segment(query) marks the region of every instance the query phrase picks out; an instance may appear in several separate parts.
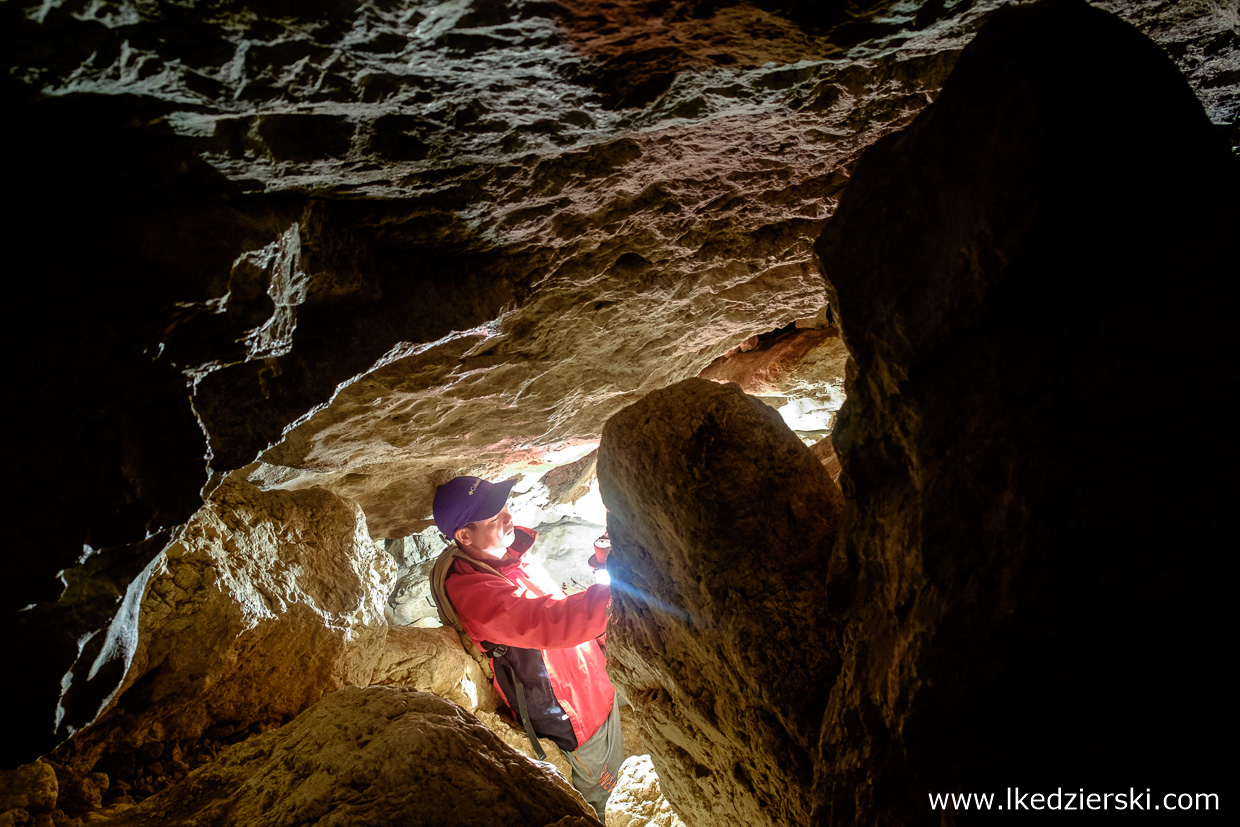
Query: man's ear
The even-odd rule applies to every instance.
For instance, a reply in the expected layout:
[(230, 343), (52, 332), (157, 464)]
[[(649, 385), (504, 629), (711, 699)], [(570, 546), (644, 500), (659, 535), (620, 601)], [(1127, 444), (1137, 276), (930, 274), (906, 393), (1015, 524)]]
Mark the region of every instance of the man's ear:
[(458, 544), (464, 547), (468, 542), (470, 536), (468, 528), (464, 527), (458, 529), (454, 534), (454, 538)]

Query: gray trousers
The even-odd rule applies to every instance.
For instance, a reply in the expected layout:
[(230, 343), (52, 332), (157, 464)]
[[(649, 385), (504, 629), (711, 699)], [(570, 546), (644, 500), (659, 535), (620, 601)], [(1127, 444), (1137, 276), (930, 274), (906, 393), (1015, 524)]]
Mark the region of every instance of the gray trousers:
[(618, 692), (612, 709), (607, 719), (595, 734), (575, 751), (561, 751), (572, 770), (571, 784), (597, 812), (599, 820), (605, 823), (604, 808), (611, 791), (615, 786), (620, 767), (625, 758), (623, 746), (619, 708), (619, 697)]

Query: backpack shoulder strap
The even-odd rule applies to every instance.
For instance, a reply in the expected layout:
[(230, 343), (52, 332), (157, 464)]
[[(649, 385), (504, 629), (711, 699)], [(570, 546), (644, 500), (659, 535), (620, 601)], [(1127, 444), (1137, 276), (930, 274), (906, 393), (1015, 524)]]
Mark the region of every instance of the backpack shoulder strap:
[(463, 648), (478, 662), (488, 679), (494, 678), (489, 659), (480, 651), (463, 627), (446, 592), (446, 581), (456, 560), (461, 560), (481, 571), (503, 578), (504, 576), (492, 567), (469, 556), (454, 542), (442, 552), (433, 567), (431, 577), (431, 591), (441, 623), (454, 629), (461, 641)]
[[(494, 680), (492, 661), (505, 669), (514, 687), (518, 709), (518, 720), (522, 723), (534, 753), (541, 760), (545, 760), (545, 753), (534, 730), (529, 714), (523, 685), (511, 664), (504, 660), (508, 647), (501, 645), (490, 648), (486, 654), (481, 652), (464, 629), (446, 592), (446, 581), (456, 560), (462, 560), (476, 569), (507, 580), (509, 579), (486, 563), (477, 560), (465, 553), (457, 544), (453, 543), (442, 552), (432, 569), (431, 590), (441, 622), (454, 628), (464, 648), (479, 664), (488, 679)], [(531, 534), (525, 548), (532, 544), (534, 538)]]

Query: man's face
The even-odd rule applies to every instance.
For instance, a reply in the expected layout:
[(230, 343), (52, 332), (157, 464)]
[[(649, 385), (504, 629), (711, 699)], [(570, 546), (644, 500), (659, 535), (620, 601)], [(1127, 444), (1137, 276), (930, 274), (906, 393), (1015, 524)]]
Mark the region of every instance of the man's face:
[(508, 548), (516, 540), (513, 519), (506, 505), (498, 514), (486, 520), (477, 521), (468, 527), (458, 530), (457, 539), (472, 552), (494, 558), (502, 557)]

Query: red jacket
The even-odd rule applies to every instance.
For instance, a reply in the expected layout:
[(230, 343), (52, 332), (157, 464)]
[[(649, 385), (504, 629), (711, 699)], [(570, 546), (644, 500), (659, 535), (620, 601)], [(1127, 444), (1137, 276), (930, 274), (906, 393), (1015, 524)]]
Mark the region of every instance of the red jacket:
[[(445, 589), (466, 632), (478, 644), (485, 642), (540, 651), (554, 700), (568, 717), (578, 746), (597, 732), (611, 712), (615, 691), (607, 675), (604, 653), (596, 639), (605, 633), (610, 592), (608, 586), (592, 585), (586, 591), (566, 596), (541, 566), (524, 558), (536, 535), (533, 530), (517, 527), (517, 541), (498, 562), (487, 562), (507, 579), (479, 571), (463, 561), (456, 560), (445, 581)], [(522, 676), (526, 695), (532, 695), (530, 684), (537, 676)], [(517, 708), (500, 687), (497, 672), (496, 687), (511, 709)]]

